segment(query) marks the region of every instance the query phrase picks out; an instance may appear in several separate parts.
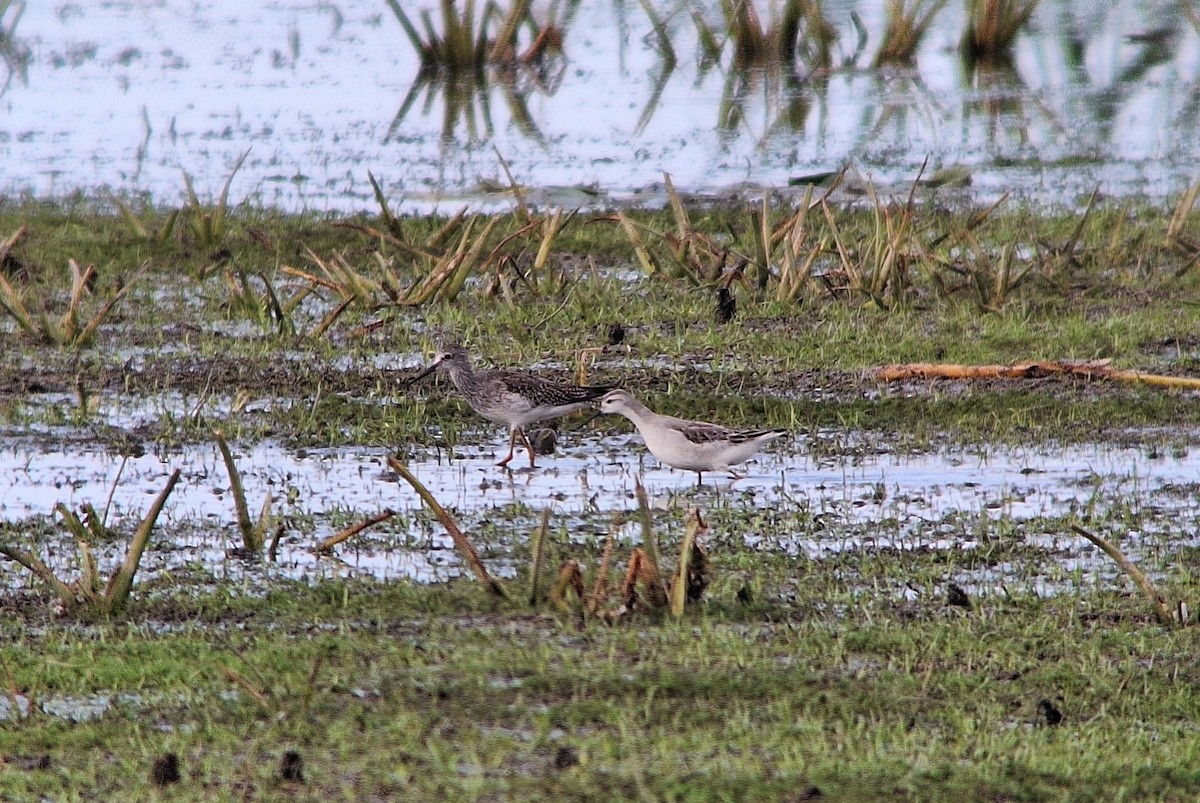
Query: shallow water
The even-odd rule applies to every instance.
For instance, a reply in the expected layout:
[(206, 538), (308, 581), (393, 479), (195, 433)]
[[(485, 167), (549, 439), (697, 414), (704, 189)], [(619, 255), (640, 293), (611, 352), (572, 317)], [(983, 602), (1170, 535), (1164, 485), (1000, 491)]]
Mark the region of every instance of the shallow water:
[[(536, 203), (572, 207), (626, 201), (660, 202), (663, 171), (683, 190), (724, 196), (743, 187), (785, 187), (789, 179), (852, 164), (884, 186), (910, 181), (928, 156), (930, 169), (961, 165), (972, 172), (972, 193), (984, 200), (1011, 191), (1045, 203), (1077, 203), (1097, 186), (1107, 195), (1162, 198), (1194, 181), (1200, 141), (1193, 135), (1200, 112), (1200, 35), (1175, 4), (1161, 0), (1099, 5), (1083, 1), (1042, 4), (1016, 45), (1011, 69), (968, 72), (954, 51), (963, 25), (961, 4), (951, 3), (937, 16), (912, 69), (868, 69), (885, 23), (882, 0), (830, 0), (825, 13), (839, 31), (834, 72), (783, 79), (776, 73), (733, 68), (728, 46), (719, 65), (703, 67), (691, 18), (669, 4), (653, 3), (667, 19), (679, 64), (665, 72), (646, 16), (637, 2), (582, 2), (566, 20), (565, 57), (544, 74), (522, 71), (510, 83), (493, 79), (485, 90), (417, 87), (411, 108), (399, 115), (418, 74), (418, 59), (387, 6), (376, 0), (347, 0), (309, 4), (117, 0), (100, 4), (28, 2), (0, 68), (0, 193), (64, 194), (101, 189), (144, 194), (165, 207), (184, 202), (183, 170), (194, 176), (199, 194), (214, 199), (240, 155), (250, 154), (231, 186), (231, 198), (288, 210), (376, 210), (366, 171), (375, 173), (400, 211), (510, 203), (481, 189), (481, 183), (507, 186), (495, 152), (501, 152)], [(865, 51), (854, 61), (856, 11), (869, 34)], [(704, 17), (718, 26), (718, 3), (703, 3)], [(406, 5), (412, 12), (437, 5), (425, 0)]]
[[(849, 549), (973, 550), (990, 522), (1003, 522), (1029, 545), (1055, 557), (1043, 569), (1058, 575), (1076, 562), (1090, 572), (1111, 571), (1104, 558), (1058, 523), (1048, 530), (1041, 520), (1070, 515), (1105, 517), (1119, 506), (1132, 509), (1142, 530), (1120, 532), (1132, 553), (1161, 559), (1170, 551), (1194, 543), (1200, 512), (1200, 452), (1161, 457), (1139, 449), (1093, 445), (902, 455), (885, 454), (812, 460), (799, 439), (760, 456), (741, 481), (714, 474), (697, 490), (695, 474), (665, 468), (646, 454), (635, 435), (569, 434), (557, 455), (540, 458), (540, 467), (509, 472), (494, 466), (507, 441), (490, 433), (480, 445), (458, 447), (455, 459), (427, 453), (408, 465), (443, 505), (454, 511), (499, 574), (511, 574), (506, 543), (532, 532), (542, 509), (551, 509), (555, 533), (562, 527), (573, 538), (600, 538), (615, 512), (635, 510), (636, 481), (644, 483), (653, 507), (737, 513), (776, 511), (785, 527), (714, 535), (741, 541), (744, 545), (818, 560)], [(254, 577), (271, 575), (304, 578), (352, 575), (439, 581), (462, 570), (449, 538), (426, 512), (412, 488), (386, 469), (387, 449), (368, 447), (295, 450), (270, 442), (235, 449), (253, 516), (269, 493), (286, 526), (275, 565), (261, 566), (228, 557), (228, 550), (239, 543), (226, 471), (215, 446), (206, 444), (124, 458), (86, 443), (49, 448), (41, 435), (34, 439), (7, 438), (0, 450), (0, 521), (25, 522), (51, 515), (58, 502), (74, 508), (88, 502), (130, 533), (174, 468), (182, 469), (181, 479), (165, 508), (140, 577), (195, 568), (252, 586)], [(399, 515), (336, 548), (336, 559), (316, 557), (310, 548), (344, 527), (388, 508)], [(123, 542), (92, 546), (113, 562), (124, 552)], [(70, 565), (75, 550), (63, 546), (50, 559)], [(965, 577), (982, 584), (997, 579), (974, 570)], [(24, 583), (24, 577), (10, 570), (8, 583)], [(621, 534), (635, 540), (636, 529)], [(520, 452), (513, 465), (525, 465)]]

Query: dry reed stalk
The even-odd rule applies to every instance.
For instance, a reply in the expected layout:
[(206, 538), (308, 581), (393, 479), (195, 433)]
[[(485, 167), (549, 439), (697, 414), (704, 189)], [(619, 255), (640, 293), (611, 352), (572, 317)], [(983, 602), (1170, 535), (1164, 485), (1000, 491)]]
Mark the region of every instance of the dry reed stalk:
[(529, 603), (532, 607), (538, 603), (540, 592), (539, 583), (545, 549), (545, 542), (547, 537), (550, 515), (550, 509), (546, 507), (543, 511), (539, 528), (535, 532), (531, 553)]
[(242, 478), (223, 431), (218, 429), (213, 431), (230, 479), (230, 491), (234, 499), (237, 522), (245, 550), (253, 555), (261, 554), (264, 544), (264, 534), (257, 529), (250, 516)]
[(502, 598), (507, 598), (507, 594), (497, 580), (491, 577), (475, 550), (454, 519), (438, 502), (431, 493), (411, 472), (406, 466), (394, 457), (389, 457), (387, 461), (389, 466), (408, 482), (427, 505), (432, 509), (442, 525), (446, 529), (463, 558), (478, 580), (486, 586), (489, 592)]
[(585, 609), (588, 614), (595, 614), (607, 600), (609, 593), (608, 576), (615, 542), (613, 530), (620, 525), (616, 521), (607, 534), (591, 593), (587, 599)]
[(582, 572), (577, 561), (569, 560), (562, 565), (550, 590), (548, 598), (551, 603), (565, 612), (569, 612), (570, 608), (566, 600), (566, 594), (568, 590), (574, 590), (579, 600), (584, 600), (584, 588)]
[(1177, 624), (1166, 606), (1165, 598), (1157, 590), (1148, 578), (1113, 544), (1100, 536), (1094, 534), (1078, 525), (1072, 524), (1071, 529), (1100, 548), (1114, 560), (1118, 565), (1139, 587), (1150, 602), (1157, 619), (1162, 625), (1171, 626)]
[(332, 551), (333, 547), (345, 541), (370, 527), (387, 520), (395, 515), (395, 511), (386, 509), (381, 512), (347, 528), (334, 535), (327, 538), (313, 548), (313, 553), (322, 554)]
[(671, 585), (669, 600), (671, 614), (676, 617), (682, 617), (686, 604), (692, 596), (690, 592), (697, 585), (693, 580), (693, 553), (697, 546), (696, 538), (699, 533), (708, 530), (698, 510), (694, 510), (688, 521), (681, 544), (678, 564), (674, 580)]
[(639, 598), (636, 593), (637, 584), (641, 583), (646, 595), (641, 601), (648, 610), (660, 610), (670, 603), (658, 565), (649, 553), (640, 548), (635, 548), (631, 556), (623, 590), (627, 609), (636, 609)]

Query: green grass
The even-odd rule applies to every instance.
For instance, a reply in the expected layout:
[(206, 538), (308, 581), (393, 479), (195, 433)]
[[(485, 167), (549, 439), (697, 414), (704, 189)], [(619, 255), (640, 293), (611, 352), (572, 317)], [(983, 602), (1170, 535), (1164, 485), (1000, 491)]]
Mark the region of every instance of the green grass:
[[(879, 521), (854, 522), (805, 502), (765, 510), (738, 492), (688, 496), (655, 517), (669, 543), (695, 500), (704, 506), (713, 585), (679, 622), (644, 615), (587, 624), (488, 596), (473, 585), (278, 580), (269, 566), (236, 581), (198, 565), (140, 578), (123, 616), (53, 617), (51, 595), (35, 586), (0, 593), (0, 698), (27, 695), (36, 702), (31, 716), (0, 720), (0, 757), (49, 755), (49, 768), (0, 772), (0, 799), (800, 800), (814, 786), (825, 800), (1189, 800), (1200, 795), (1194, 715), (1198, 664), (1188, 631), (1159, 628), (1148, 606), (1101, 557), (1084, 569), (1034, 540), (1081, 522), (1119, 543), (1133, 531), (1155, 539), (1137, 554), (1170, 600), (1194, 602), (1193, 547), (1175, 548), (1179, 512), (1158, 510), (1135, 481), (1104, 485), (1068, 516), (1016, 520), (998, 511), (952, 510), (897, 539), (904, 501), (883, 499)], [(60, 272), (70, 259), (97, 266), (97, 296), (112, 295), (148, 260), (150, 265), (89, 346), (68, 349), (21, 336), (7, 319), (0, 359), (0, 426), (23, 447), (67, 436), (111, 450), (210, 442), (217, 426), (237, 445), (278, 438), (292, 445), (383, 445), (417, 452), (433, 450), (435, 426), (450, 444), (475, 437), (481, 422), (434, 382), (406, 391), (398, 365), (415, 365), (442, 333), (462, 338), (490, 365), (545, 361), (545, 375), (575, 377), (578, 349), (605, 344), (615, 323), (626, 339), (588, 364), (588, 381), (629, 383), (662, 411), (796, 430), (815, 458), (946, 448), (983, 454), (996, 443), (1128, 442), (1156, 455), (1188, 452), (1200, 423), (1193, 394), (1080, 381), (876, 383), (870, 369), (897, 362), (1004, 363), (1037, 359), (1110, 359), (1122, 368), (1193, 374), (1200, 356), (1194, 217), (1130, 204), (1098, 207), (1085, 217), (1002, 208), (972, 230), (976, 244), (956, 251), (933, 243), (963, 226), (971, 212), (913, 211), (913, 269), (883, 298), (845, 289), (832, 252), (792, 302), (733, 281), (738, 314), (718, 324), (715, 288), (673, 274), (665, 246), (651, 242), (664, 269), (641, 277), (627, 234), (616, 221), (577, 215), (555, 240), (545, 273), (524, 284), (506, 261), (486, 259), (454, 299), (408, 307), (358, 299), (320, 337), (312, 333), (341, 299), (326, 287), (298, 300), (281, 327), (270, 294), (285, 307), (301, 284), (283, 268), (313, 269), (307, 249), (378, 280), (382, 260), (405, 283), (422, 278), (403, 247), (430, 242), (445, 219), (400, 218), (405, 246), (338, 224), (379, 222), (229, 208), (217, 250), (188, 226), (162, 227), (172, 210), (135, 208), (142, 233), (116, 210), (81, 200), (0, 205), (0, 236), (28, 227), (0, 271), (54, 314), (66, 303)], [(485, 561), (523, 567), (540, 512), (517, 496), (471, 521)], [(572, 558), (593, 573), (613, 510), (553, 519), (547, 571)], [(691, 209), (690, 226), (739, 250), (753, 245), (746, 208)], [(965, 275), (994, 264), (1010, 243), (1030, 276), (983, 304)], [(540, 238), (514, 236), (523, 219), (502, 215), (487, 243), (528, 271)], [(428, 514), (409, 512), (362, 537), (363, 550), (396, 548)], [(874, 213), (834, 210), (839, 233), (852, 248), (870, 250)], [(85, 702), (94, 694), (115, 700), (100, 716), (73, 722), (39, 708)], [(5, 525), (5, 539), (37, 548), (55, 528), (42, 518)], [(168, 751), (179, 755), (183, 782), (167, 791), (152, 788), (151, 766)], [(947, 583), (976, 579), (988, 592), (966, 609), (946, 605)], [(792, 555), (787, 539), (806, 537), (829, 547), (860, 543), (812, 558)], [(279, 780), (280, 759), (290, 749), (303, 756), (305, 782)], [(651, 231), (674, 231), (672, 213), (629, 213)], [(112, 409), (149, 408), (146, 422), (107, 426)], [(231, 504), (225, 522), (175, 521), (178, 532), (234, 525)], [(290, 525), (302, 540), (312, 535), (312, 516), (296, 515)], [(1050, 726), (1043, 700), (1066, 717)]]
[[(221, 253), (211, 253), (183, 226), (162, 242), (145, 240), (110, 207), (79, 200), (55, 205), (28, 203), (0, 207), (0, 233), (28, 227), (5, 263), (15, 286), (57, 311), (67, 302), (59, 275), (69, 259), (98, 266), (96, 293), (107, 297), (128, 282), (145, 260), (150, 266), (82, 355), (13, 334), (0, 368), (50, 391), (96, 398), (181, 393), (190, 400), (275, 397), (282, 387), (305, 402), (253, 414), (221, 414), (201, 403), (199, 418), (164, 416), (150, 427), (150, 436), (167, 442), (204, 439), (219, 425), (235, 439), (273, 434), (302, 444), (391, 443), (420, 438), (430, 418), (467, 421), (461, 406), (422, 386), (413, 397), (398, 388), (397, 371), (372, 363), (382, 353), (413, 360), (431, 352), (439, 333), (456, 336), (492, 364), (510, 365), (551, 358), (564, 378), (574, 373), (577, 349), (604, 344), (613, 325), (623, 326), (629, 351), (611, 350), (591, 364), (589, 380), (642, 386), (669, 412), (695, 407), (738, 422), (765, 415), (771, 425), (810, 427), (840, 424), (886, 432), (939, 429), (963, 438), (1020, 439), (1037, 426), (1036, 437), (1085, 438), (1095, 427), (1144, 425), (1167, 419), (1191, 426), (1197, 417), (1187, 395), (1059, 381), (1033, 384), (983, 385), (964, 394), (954, 383), (912, 383), (891, 389), (871, 382), (868, 371), (884, 364), (910, 362), (1002, 363), (1040, 359), (1110, 359), (1118, 366), (1154, 372), (1195, 372), (1200, 322), (1196, 275), (1183, 239), (1167, 237), (1171, 210), (1101, 205), (1084, 217), (1002, 208), (973, 230), (982, 255), (1017, 242), (1028, 254), (1017, 259), (1034, 270), (992, 312), (981, 310), (971, 285), (935, 260), (922, 262), (885, 308), (866, 295), (830, 291), (828, 282), (814, 278), (793, 302), (733, 283), (738, 312), (730, 323), (717, 322), (715, 289), (662, 273), (637, 279), (632, 247), (618, 222), (577, 215), (555, 240), (549, 266), (537, 292), (509, 274), (509, 293), (483, 294), (487, 275), (453, 300), (414, 307), (352, 304), (321, 337), (310, 334), (341, 298), (323, 289), (301, 298), (302, 282), (282, 272), (287, 265), (313, 271), (307, 254), (338, 255), (356, 270), (371, 276), (382, 258), (404, 283), (418, 279), (398, 248), (321, 215), (286, 216), (242, 207), (228, 210)], [(719, 207), (691, 211), (692, 228), (749, 245), (745, 210)], [(912, 229), (925, 239), (956, 230), (971, 215), (915, 209)], [(849, 248), (873, 238), (871, 212), (837, 211), (839, 231)], [(399, 227), (410, 243), (426, 243), (447, 221), (405, 217)], [(632, 213), (649, 228), (668, 232), (673, 221), (664, 213)], [(37, 408), (0, 405), (1, 420), (29, 422)], [(523, 223), (503, 215), (485, 252)], [(538, 236), (510, 243), (514, 260), (528, 260)], [(274, 306), (294, 298), (288, 327), (277, 322)], [(838, 259), (829, 253), (823, 263), (836, 285)], [(949, 250), (943, 255), (969, 268), (973, 259)], [(1182, 234), (1196, 227), (1184, 216)]]
[[(827, 799), (1172, 799), (1200, 794), (1192, 712), (1200, 702), (1193, 684), (1177, 682), (1198, 669), (1186, 640), (1153, 626), (1138, 599), (1085, 590), (1054, 600), (990, 598), (964, 612), (935, 597), (907, 604), (853, 594), (847, 583), (810, 573), (790, 600), (738, 605), (730, 595), (715, 597), (680, 622), (646, 620), (584, 627), (496, 602), (464, 582), (439, 588), (330, 582), (316, 588), (289, 586), (254, 602), (202, 595), (143, 604), (128, 623), (34, 630), (9, 617), (5, 629), (23, 642), (0, 651), (18, 686), (43, 700), (127, 691), (135, 697), (76, 725), (42, 714), (0, 726), (0, 755), (50, 754), (50, 770), (0, 774), (0, 794), (12, 800), (87, 789), (91, 798), (151, 799), (150, 766), (165, 751), (180, 755), (184, 779), (171, 799), (262, 799), (291, 790), (303, 799), (408, 796), (423, 799), (605, 799), (740, 800), (787, 799), (815, 784)], [(283, 751), (296, 749), (304, 759), (306, 784), (289, 786), (276, 778)], [(1052, 728), (1037, 705), (1048, 698), (1066, 717)], [(262, 701), (222, 674), (223, 665), (247, 680)], [(850, 561), (912, 563), (907, 557), (881, 554)]]

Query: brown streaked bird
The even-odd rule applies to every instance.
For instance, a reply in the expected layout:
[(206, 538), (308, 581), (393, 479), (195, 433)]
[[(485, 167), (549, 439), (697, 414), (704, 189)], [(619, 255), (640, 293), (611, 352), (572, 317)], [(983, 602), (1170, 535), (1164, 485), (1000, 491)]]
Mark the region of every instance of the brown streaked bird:
[(474, 371), (467, 352), (461, 345), (449, 345), (442, 348), (427, 367), (409, 381), (410, 385), (439, 370), (447, 374), (455, 388), (473, 410), (488, 420), (508, 426), (510, 433), (509, 454), (496, 465), (505, 466), (514, 458), (516, 440), (519, 436), (529, 452), (530, 468), (535, 467), (535, 453), (522, 428), (528, 424), (553, 418), (584, 408), (616, 386), (579, 386), (553, 382), (522, 371), (497, 369)]

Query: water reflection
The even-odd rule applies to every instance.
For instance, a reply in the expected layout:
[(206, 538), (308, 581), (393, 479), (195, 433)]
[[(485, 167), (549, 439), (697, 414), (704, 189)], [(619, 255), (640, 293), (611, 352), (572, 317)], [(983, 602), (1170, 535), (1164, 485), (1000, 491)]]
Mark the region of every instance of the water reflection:
[(552, 97), (561, 84), (566, 68), (566, 61), (559, 56), (532, 63), (519, 62), (495, 69), (486, 75), (450, 76), (424, 70), (413, 83), (391, 123), (383, 140), (385, 145), (404, 135), (403, 123), (423, 92), (425, 97), (421, 116), (427, 117), (438, 103), (442, 108), (441, 140), (450, 147), (456, 143), (460, 124), (465, 130), (466, 144), (474, 144), (494, 138), (495, 130), (491, 112), (491, 93), (498, 92), (506, 104), (510, 121), (521, 134), (534, 141), (543, 142), (542, 134), (529, 110), (528, 99), (533, 92)]
[[(909, 178), (927, 157), (932, 168), (958, 165), (972, 174), (972, 191), (986, 201), (1016, 187), (1037, 200), (1087, 197), (1097, 185), (1105, 195), (1172, 194), (1191, 183), (1200, 148), (1193, 134), (1200, 105), (1200, 24), (1194, 9), (1162, 0), (1100, 5), (1079, 1), (1040, 5), (1005, 58), (971, 63), (958, 50), (966, 20), (961, 3), (948, 3), (936, 16), (906, 65), (876, 68), (887, 22), (884, 0), (828, 0), (821, 15), (801, 18), (792, 58), (749, 58), (746, 38), (766, 41), (759, 50), (779, 53), (770, 40), (793, 23), (772, 15), (733, 31), (718, 1), (563, 2), (550, 9), (563, 36), (563, 55), (533, 65), (519, 60), (455, 81), (422, 72), (420, 58), (378, 0), (297, 6), (216, 2), (199, 6), (167, 0), (156, 4), (77, 4), (60, 14), (49, 4), (29, 4), (12, 34), (0, 35), (5, 116), (0, 132), (0, 156), (7, 165), (0, 192), (46, 195), (104, 187), (171, 205), (180, 198), (179, 166), (196, 176), (221, 176), (251, 144), (255, 149), (231, 189), (233, 199), (283, 207), (362, 210), (375, 206), (366, 173), (402, 175), (405, 213), (475, 193), (481, 177), (496, 176), (499, 149), (519, 182), (534, 186), (600, 186), (599, 204), (630, 197), (670, 172), (681, 192), (725, 192), (736, 186), (785, 186), (790, 178), (853, 164), (881, 183)], [(424, 0), (410, 6), (413, 20), (437, 4)], [(837, 38), (803, 34), (829, 25)]]
[(0, 2), (0, 59), (3, 63), (4, 73), (3, 82), (0, 86), (0, 97), (4, 96), (14, 79), (20, 79), (22, 83), (28, 84), (27, 70), (31, 56), (31, 52), (27, 44), (17, 37), (17, 28), (26, 6), (23, 1), (9, 2)]

